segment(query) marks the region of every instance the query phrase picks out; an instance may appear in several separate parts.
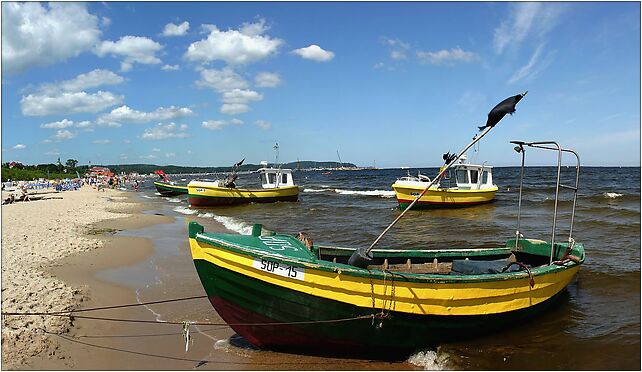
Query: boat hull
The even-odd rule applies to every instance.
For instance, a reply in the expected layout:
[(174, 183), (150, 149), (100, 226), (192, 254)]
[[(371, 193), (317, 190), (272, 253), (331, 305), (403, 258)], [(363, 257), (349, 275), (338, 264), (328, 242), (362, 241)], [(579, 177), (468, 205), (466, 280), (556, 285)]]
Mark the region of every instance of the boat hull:
[(187, 186), (172, 185), (168, 183), (162, 182), (154, 182), (154, 185), (159, 193), (164, 196), (176, 196), (181, 195), (189, 193), (188, 192)]
[[(465, 207), (493, 202), (499, 188), (496, 187), (479, 190), (439, 189), (432, 187), (414, 204), (413, 209), (442, 208), (452, 208)], [(396, 198), (402, 210), (408, 207), (416, 197), (420, 195), (423, 190), (421, 186), (400, 185), (395, 183), (391, 186), (394, 189)]]
[(188, 184), (189, 203), (195, 207), (208, 207), (254, 203), (294, 202), (298, 200), (299, 189), (298, 186), (281, 187), (269, 189), (228, 188), (209, 185), (205, 182)]
[[(357, 306), (289, 290), (200, 261), (194, 261), (203, 284), (208, 283), (207, 293), (210, 301), (215, 310), (237, 333), (254, 346), (264, 349), (320, 354), (375, 357), (381, 359), (404, 357), (419, 349), (433, 346), (441, 342), (477, 336), (507, 326), (514, 325), (518, 321), (535, 315), (551, 306), (561, 292), (533, 307), (497, 314), (462, 316), (417, 315), (393, 311), (384, 311), (385, 317), (378, 317), (381, 310)], [(364, 318), (333, 323), (295, 324), (310, 319), (349, 319), (358, 317)], [(244, 324), (293, 323), (273, 325), (245, 325)]]
[[(424, 275), (365, 269), (319, 260), (294, 238), (284, 235), (261, 237), (215, 234), (196, 235), (190, 226), (190, 247), (197, 272), (211, 303), (222, 318), (240, 335), (258, 348), (313, 352), (321, 350), (325, 353), (368, 353), (379, 350), (387, 353), (379, 355), (407, 354), (417, 349), (455, 338), (472, 335), (500, 327), (545, 309), (560, 295), (579, 271), (579, 264), (554, 265), (532, 269), (533, 287), (527, 272), (475, 275)], [(284, 251), (295, 252), (298, 258), (288, 260), (282, 255)], [(539, 249), (545, 249), (545, 241), (541, 243)]]

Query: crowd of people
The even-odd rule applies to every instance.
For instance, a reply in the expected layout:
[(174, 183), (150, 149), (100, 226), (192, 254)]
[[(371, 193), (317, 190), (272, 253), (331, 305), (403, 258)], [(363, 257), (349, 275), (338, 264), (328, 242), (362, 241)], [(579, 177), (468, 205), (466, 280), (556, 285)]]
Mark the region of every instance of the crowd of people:
[(138, 191), (139, 183), (137, 179), (123, 175), (124, 176), (100, 177), (88, 177), (72, 179), (54, 180), (42, 180), (44, 179), (30, 181), (6, 182), (2, 182), (2, 191), (10, 191), (10, 194), (2, 199), (2, 204), (11, 204), (18, 201), (29, 201), (33, 200), (33, 195), (30, 191), (47, 189), (52, 188), (57, 192), (74, 191), (79, 189), (84, 185), (88, 185), (100, 191), (104, 191), (108, 188), (112, 189), (127, 188), (130, 184), (134, 191)]

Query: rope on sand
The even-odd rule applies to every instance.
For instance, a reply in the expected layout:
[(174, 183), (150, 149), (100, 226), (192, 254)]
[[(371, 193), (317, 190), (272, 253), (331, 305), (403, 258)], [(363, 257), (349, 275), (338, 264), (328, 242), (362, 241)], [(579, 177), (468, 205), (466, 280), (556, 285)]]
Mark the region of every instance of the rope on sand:
[[(82, 319), (122, 322), (143, 323), (151, 323), (175, 325), (181, 325), (185, 326), (185, 321), (175, 322), (170, 321), (154, 320), (127, 319), (80, 315), (76, 313), (122, 308), (174, 302), (197, 299), (207, 298), (206, 294), (200, 296), (195, 296), (171, 299), (130, 304), (116, 305), (66, 311), (50, 312), (2, 312), (1, 316), (46, 316), (63, 317)], [(364, 315), (355, 317), (335, 319), (286, 322), (245, 323), (211, 323), (189, 322), (189, 325), (202, 326), (268, 326), (293, 325), (334, 323), (364, 319), (372, 319), (376, 315)]]

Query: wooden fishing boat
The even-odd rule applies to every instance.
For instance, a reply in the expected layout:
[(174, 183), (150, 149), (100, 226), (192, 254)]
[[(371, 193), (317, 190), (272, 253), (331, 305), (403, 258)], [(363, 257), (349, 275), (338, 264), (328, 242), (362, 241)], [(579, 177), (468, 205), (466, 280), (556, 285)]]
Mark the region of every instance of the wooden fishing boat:
[[(459, 163), (452, 166), (451, 176), (438, 179), (416, 203), (413, 207), (414, 209), (431, 208), (445, 208), (462, 207), (492, 202), (498, 190), (498, 186), (493, 183), (492, 166), (471, 164), (464, 162), (466, 157), (462, 157)], [(432, 181), (426, 176), (418, 173), (417, 177), (409, 176), (398, 179), (392, 186), (400, 208), (405, 209), (426, 187)]]
[(164, 196), (176, 196), (188, 193), (188, 189), (186, 185), (177, 185), (173, 182), (167, 181), (168, 182), (160, 181), (154, 181), (154, 185), (159, 193)]
[[(560, 185), (559, 161), (551, 241), (525, 238), (520, 231), (521, 191), (523, 182), (524, 146), (549, 149), (552, 142), (515, 142), (522, 152), (522, 171), (520, 179), (520, 199), (515, 237), (504, 244), (489, 248), (452, 248), (432, 250), (392, 249), (371, 249), (381, 236), (366, 250), (314, 245), (310, 239), (266, 231), (255, 224), (251, 235), (208, 233), (196, 221), (189, 224), (189, 243), (197, 273), (213, 306), (221, 317), (242, 337), (259, 348), (311, 353), (357, 355), (362, 354), (377, 358), (405, 355), (413, 351), (445, 340), (469, 336), (518, 322), (550, 306), (577, 274), (585, 258), (584, 246), (572, 239), (573, 224), (579, 177), (579, 156), (577, 161), (575, 186)], [(567, 243), (555, 241), (558, 193), (560, 188), (574, 190), (573, 209)], [(558, 147), (560, 157), (563, 152), (575, 152)]]
[(261, 182), (261, 188), (241, 188), (237, 187), (232, 183), (227, 184), (223, 181), (202, 181), (194, 180), (187, 184), (189, 198), (189, 202), (192, 206), (199, 207), (208, 207), (224, 205), (231, 205), (249, 203), (269, 203), (283, 201), (298, 201), (299, 188), (294, 184), (291, 169), (269, 168), (262, 168), (257, 171), (259, 173)]

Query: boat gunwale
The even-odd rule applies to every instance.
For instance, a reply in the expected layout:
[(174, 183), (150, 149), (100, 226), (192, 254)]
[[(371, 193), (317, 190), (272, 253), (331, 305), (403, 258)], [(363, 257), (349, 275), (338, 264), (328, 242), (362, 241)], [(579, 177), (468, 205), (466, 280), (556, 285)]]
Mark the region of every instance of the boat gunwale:
[(187, 185), (171, 185), (171, 184), (159, 181), (155, 181), (153, 182), (154, 186), (158, 186), (163, 187), (174, 189), (187, 190)]
[[(272, 188), (255, 188), (257, 189), (249, 188), (241, 188), (237, 187), (231, 188), (222, 186), (204, 185), (194, 185), (190, 186), (188, 183), (187, 187), (188, 191), (192, 188), (202, 188), (214, 191), (222, 191), (227, 192), (238, 191), (239, 193), (243, 193), (271, 192), (288, 190), (293, 189), (299, 189), (298, 185), (278, 187)], [(198, 194), (194, 194), (190, 193), (190, 196), (205, 197), (219, 197), (217, 196), (206, 195)], [(203, 181), (195, 181), (198, 182), (205, 182)]]
[[(392, 274), (408, 282), (455, 283), (488, 282), (526, 278), (530, 276), (528, 272), (522, 271), (491, 274), (462, 275), (409, 273), (405, 272), (388, 270), (358, 268), (350, 265), (321, 260), (314, 262), (299, 259), (275, 253), (264, 251), (208, 236), (207, 233), (196, 233), (193, 239), (211, 245), (219, 245), (220, 248), (262, 259), (267, 258), (276, 259), (288, 264), (329, 272), (348, 273), (356, 277), (378, 278), (382, 279)], [(562, 264), (544, 265), (529, 269), (534, 278), (535, 277), (550, 274), (575, 267), (581, 265), (572, 261), (568, 261)], [(497, 250), (503, 248), (487, 248), (491, 250)], [(510, 252), (511, 247), (505, 247)], [(578, 244), (583, 249), (583, 245)]]

